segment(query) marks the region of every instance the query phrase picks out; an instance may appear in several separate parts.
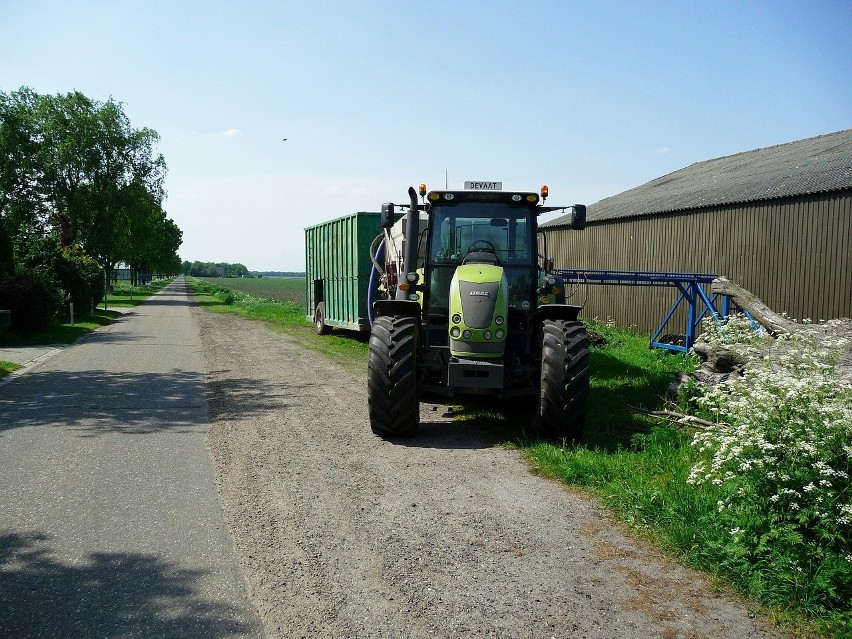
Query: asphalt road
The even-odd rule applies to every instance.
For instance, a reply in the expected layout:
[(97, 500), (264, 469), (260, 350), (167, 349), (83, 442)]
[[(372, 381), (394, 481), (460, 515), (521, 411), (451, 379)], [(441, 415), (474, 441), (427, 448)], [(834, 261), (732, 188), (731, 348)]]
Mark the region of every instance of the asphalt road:
[(58, 351), (0, 387), (0, 638), (179, 637), (192, 638), (259, 637), (264, 633), (239, 571), (217, 496), (212, 463), (205, 441), (208, 425), (204, 368), (197, 322), (192, 315), (184, 281), (178, 280), (137, 308), (78, 344)]

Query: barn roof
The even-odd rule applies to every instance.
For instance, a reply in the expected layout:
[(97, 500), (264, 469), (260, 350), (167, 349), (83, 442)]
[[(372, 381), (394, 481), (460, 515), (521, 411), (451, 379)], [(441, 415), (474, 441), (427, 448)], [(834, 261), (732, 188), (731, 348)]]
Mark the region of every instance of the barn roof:
[[(852, 128), (847, 130), (696, 163), (632, 189), (600, 201), (588, 207), (587, 218), (590, 222), (667, 212), (682, 211), (713, 206), (766, 200), (852, 188)], [(560, 226), (570, 222), (570, 216), (563, 216), (547, 223), (543, 226)]]

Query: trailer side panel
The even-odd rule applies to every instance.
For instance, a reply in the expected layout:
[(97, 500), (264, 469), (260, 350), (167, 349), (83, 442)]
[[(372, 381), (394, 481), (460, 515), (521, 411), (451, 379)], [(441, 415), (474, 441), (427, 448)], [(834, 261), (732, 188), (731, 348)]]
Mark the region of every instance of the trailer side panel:
[(375, 212), (360, 212), (317, 225), (305, 229), (306, 277), (306, 306), (307, 318), (313, 322), (318, 304), (323, 304), (325, 324), (330, 326), (352, 330), (369, 330), (367, 291), (372, 263), (369, 255), (371, 242), (381, 232), (380, 214)]

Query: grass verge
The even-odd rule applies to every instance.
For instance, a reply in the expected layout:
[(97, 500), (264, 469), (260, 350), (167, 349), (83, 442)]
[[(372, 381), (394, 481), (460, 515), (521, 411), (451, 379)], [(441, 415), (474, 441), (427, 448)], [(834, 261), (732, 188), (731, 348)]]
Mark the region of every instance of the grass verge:
[(0, 338), (0, 346), (31, 346), (61, 344), (70, 344), (84, 335), (112, 322), (120, 313), (113, 311), (96, 310), (94, 314), (81, 318), (73, 324), (69, 323), (57, 323), (43, 330), (22, 334), (8, 332)]
[(0, 361), (0, 378), (1, 378), (18, 369), (21, 366), (12, 362)]

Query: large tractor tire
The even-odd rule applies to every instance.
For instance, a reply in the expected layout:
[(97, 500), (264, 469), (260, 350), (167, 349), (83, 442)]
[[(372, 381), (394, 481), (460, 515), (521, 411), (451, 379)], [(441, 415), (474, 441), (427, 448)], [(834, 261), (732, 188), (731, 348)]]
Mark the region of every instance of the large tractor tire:
[(544, 321), (542, 326), (541, 379), (539, 408), (536, 426), (539, 433), (550, 439), (559, 440), (579, 441), (582, 437), (589, 389), (589, 344), (587, 332), (582, 323), (575, 321)]
[(416, 369), (418, 350), (418, 334), (417, 319), (407, 316), (377, 317), (373, 324), (369, 344), (368, 371), (368, 404), (371, 429), (377, 435), (384, 437), (401, 437), (413, 434), (419, 425), (419, 401), (416, 376)]

